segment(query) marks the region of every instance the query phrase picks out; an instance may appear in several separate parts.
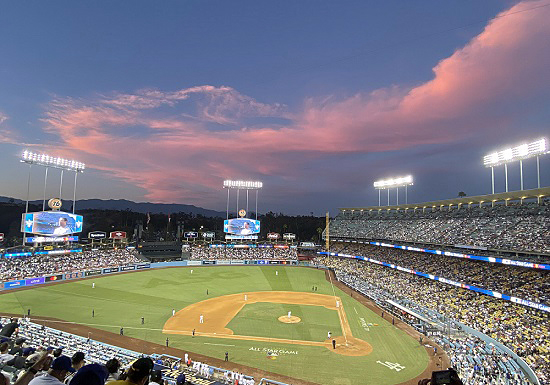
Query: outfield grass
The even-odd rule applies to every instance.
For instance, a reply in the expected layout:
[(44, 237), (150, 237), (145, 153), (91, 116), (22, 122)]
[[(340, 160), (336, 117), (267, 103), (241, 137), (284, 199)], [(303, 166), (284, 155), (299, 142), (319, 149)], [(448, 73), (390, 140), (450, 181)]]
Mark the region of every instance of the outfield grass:
[[(324, 347), (269, 343), (176, 335), (169, 335), (170, 346), (223, 359), (225, 351), (230, 351), (230, 361), (322, 384), (341, 384), (362, 385), (366, 384), (389, 385), (396, 384), (417, 376), (427, 367), (428, 357), (424, 349), (414, 340), (326, 281), (324, 271), (297, 267), (253, 266), (197, 267), (158, 269), (44, 286), (0, 295), (0, 309), (5, 312), (25, 314), (29, 307), (33, 316), (50, 316), (117, 333), (122, 325), (126, 335), (162, 344), (168, 335), (162, 333), (162, 328), (174, 308), (178, 310), (196, 302), (222, 295), (258, 291), (295, 291), (310, 292), (313, 285), (318, 286), (318, 293), (340, 296), (354, 336), (370, 343), (374, 350), (370, 355), (361, 357), (341, 356)], [(309, 332), (296, 325), (283, 325), (277, 319), (282, 308), (277, 308), (276, 304), (268, 304), (274, 313), (273, 318), (261, 302), (245, 306), (229, 326), (237, 334), (280, 337), (284, 326), (293, 326), (292, 332), (304, 339), (323, 340), (329, 327), (336, 337), (337, 333), (330, 313), (310, 316), (310, 312), (317, 313), (321, 307), (300, 306), (291, 312), (295, 315), (303, 314), (308, 324)], [(273, 360), (266, 359), (265, 348), (290, 351)], [(406, 368), (397, 373), (376, 361), (398, 363)], [(379, 324), (365, 329), (363, 323)], [(141, 317), (145, 317), (145, 325), (141, 325)], [(92, 308), (96, 317), (92, 319)], [(92, 282), (97, 284), (92, 290)]]
[[(234, 334), (286, 339), (313, 341), (324, 341), (327, 337), (328, 330), (335, 336), (342, 335), (339, 317), (337, 312), (320, 306), (297, 305), (293, 304), (265, 303), (247, 304), (227, 326)], [(301, 318), (301, 323), (289, 324), (278, 321), (278, 317), (287, 315), (288, 311), (291, 311), (293, 316), (297, 316)], [(268, 329), (265, 325), (269, 325)]]

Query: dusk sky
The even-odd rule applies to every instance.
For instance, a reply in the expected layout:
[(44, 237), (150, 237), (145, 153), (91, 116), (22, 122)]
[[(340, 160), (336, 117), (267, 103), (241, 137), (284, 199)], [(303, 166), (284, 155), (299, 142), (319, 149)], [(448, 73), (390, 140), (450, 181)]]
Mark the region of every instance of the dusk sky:
[[(45, 1), (5, 2), (0, 13), (0, 127), (1, 195), (25, 199), (28, 168), (18, 160), (24, 149), (85, 161), (87, 169), (79, 179), (77, 197), (189, 204), (225, 211), (226, 193), (222, 188), (223, 179), (263, 180), (258, 210), (301, 214), (335, 212), (337, 207), (378, 205), (378, 195), (372, 184), (376, 179), (413, 174), (416, 184), (409, 189), (409, 203), (456, 197), (459, 190), (474, 195), (491, 193), (490, 169), (483, 168), (482, 157), (493, 151), (547, 136), (550, 132), (550, 1), (457, 0), (393, 1), (332, 1), (310, 0), (286, 1)], [(30, 199), (42, 199), (44, 168), (33, 167)], [(525, 188), (536, 188), (535, 160), (524, 161)], [(541, 157), (541, 185), (550, 186), (550, 156)], [(519, 164), (509, 166), (510, 190), (519, 190)], [(52, 171), (48, 186), (48, 197), (58, 196), (59, 171)], [(72, 177), (65, 178), (62, 198), (72, 199)], [(504, 168), (496, 169), (498, 193), (504, 191)]]

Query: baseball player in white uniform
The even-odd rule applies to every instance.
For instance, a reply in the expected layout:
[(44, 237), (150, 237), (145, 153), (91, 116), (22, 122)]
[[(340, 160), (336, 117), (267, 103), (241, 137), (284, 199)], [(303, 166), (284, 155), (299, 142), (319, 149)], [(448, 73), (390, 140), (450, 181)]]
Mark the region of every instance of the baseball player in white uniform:
[(175, 316), (175, 310), (173, 307), (172, 312), (172, 316)]
[(199, 323), (202, 324), (204, 323), (204, 316), (201, 314), (199, 318)]
[(290, 320), (291, 316), (291, 311), (289, 311), (288, 313), (288, 317)]

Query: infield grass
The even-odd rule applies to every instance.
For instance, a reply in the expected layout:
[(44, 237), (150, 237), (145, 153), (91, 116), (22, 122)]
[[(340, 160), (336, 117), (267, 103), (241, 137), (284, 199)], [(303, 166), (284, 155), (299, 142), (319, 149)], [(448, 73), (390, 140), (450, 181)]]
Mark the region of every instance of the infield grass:
[[(125, 327), (125, 335), (161, 344), (169, 337), (171, 346), (185, 350), (223, 359), (226, 350), (230, 353), (230, 361), (321, 384), (380, 385), (394, 385), (417, 376), (427, 367), (428, 357), (424, 348), (403, 332), (326, 281), (324, 271), (306, 268), (273, 266), (233, 266), (229, 267), (195, 267), (160, 269), (100, 277), (54, 285), (44, 285), (28, 290), (0, 294), (0, 310), (4, 312), (24, 314), (31, 308), (32, 317), (49, 316), (117, 333), (121, 327)], [(367, 341), (374, 350), (369, 356), (353, 357), (339, 355), (324, 347), (213, 338), (162, 334), (162, 328), (174, 309), (179, 310), (193, 303), (217, 296), (246, 292), (277, 290), (311, 292), (313, 286), (318, 286), (318, 294), (337, 295), (341, 298), (354, 337)], [(341, 333), (335, 325), (332, 313), (336, 312), (314, 306), (298, 306), (291, 311), (305, 320), (303, 326), (281, 324), (276, 318), (287, 313), (287, 305), (268, 304), (258, 303), (245, 306), (229, 326), (237, 334), (288, 338), (286, 326), (293, 328), (290, 332), (302, 339), (321, 341), (326, 338), (327, 329), (331, 328), (334, 336)], [(278, 349), (283, 351), (276, 360), (267, 359), (266, 349)], [(402, 365), (404, 369), (396, 371), (380, 364), (385, 361)], [(141, 326), (141, 317), (145, 317), (145, 324)], [(97, 283), (94, 290), (91, 282)], [(92, 319), (92, 308), (96, 315)], [(373, 326), (364, 328), (365, 323)]]
[[(272, 303), (262, 303), (247, 304), (227, 326), (229, 329), (233, 330), (234, 334), (286, 339), (312, 341), (324, 341), (327, 337), (328, 330), (335, 336), (342, 335), (339, 318), (337, 312), (320, 306)], [(300, 317), (302, 321), (294, 324), (277, 321), (280, 316), (286, 316), (289, 310), (293, 314), (291, 315)], [(269, 328), (265, 327), (269, 324)]]

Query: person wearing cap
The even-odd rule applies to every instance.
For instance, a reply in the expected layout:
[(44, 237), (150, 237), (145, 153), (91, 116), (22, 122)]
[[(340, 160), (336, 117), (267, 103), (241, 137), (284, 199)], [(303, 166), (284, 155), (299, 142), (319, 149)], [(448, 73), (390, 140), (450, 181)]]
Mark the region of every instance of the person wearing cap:
[(11, 360), (7, 362), (7, 365), (14, 367), (17, 369), (21, 369), (25, 368), (28, 356), (29, 357), (33, 352), (34, 354), (34, 348), (25, 348), (21, 350), (22, 354), (23, 355), (15, 355), (15, 357)]
[(107, 377), (108, 377), (108, 372), (106, 368), (102, 365), (98, 364), (90, 364), (81, 367), (78, 371), (73, 377), (70, 383), (72, 385), (104, 385)]
[(149, 385), (163, 385), (164, 383), (164, 381), (162, 379), (162, 372), (159, 370), (153, 370), (150, 377)]
[(19, 338), (15, 340), (15, 344), (11, 350), (10, 349), (9, 354), (22, 356), (21, 355), (23, 354), (23, 344), (25, 343), (26, 339), (24, 338)]
[(185, 374), (183, 373), (182, 373), (177, 377), (176, 381), (176, 385), (181, 385), (185, 384), (186, 380)]
[(68, 373), (72, 373), (75, 371), (71, 363), (71, 359), (66, 356), (62, 355), (54, 359), (49, 370), (43, 375), (35, 377), (32, 381), (30, 381), (29, 385), (63, 385), (63, 381)]
[(106, 383), (109, 385), (143, 385), (147, 383), (152, 370), (154, 366), (153, 361), (149, 358), (143, 357), (136, 360), (129, 368), (127, 372), (127, 378), (124, 380), (113, 381)]
[[(71, 359), (72, 366), (76, 373), (76, 371), (77, 371), (85, 365), (85, 355), (83, 352), (77, 351), (79, 352), (74, 353)], [(74, 376), (74, 373), (68, 375), (65, 379), (64, 384), (69, 384)]]

